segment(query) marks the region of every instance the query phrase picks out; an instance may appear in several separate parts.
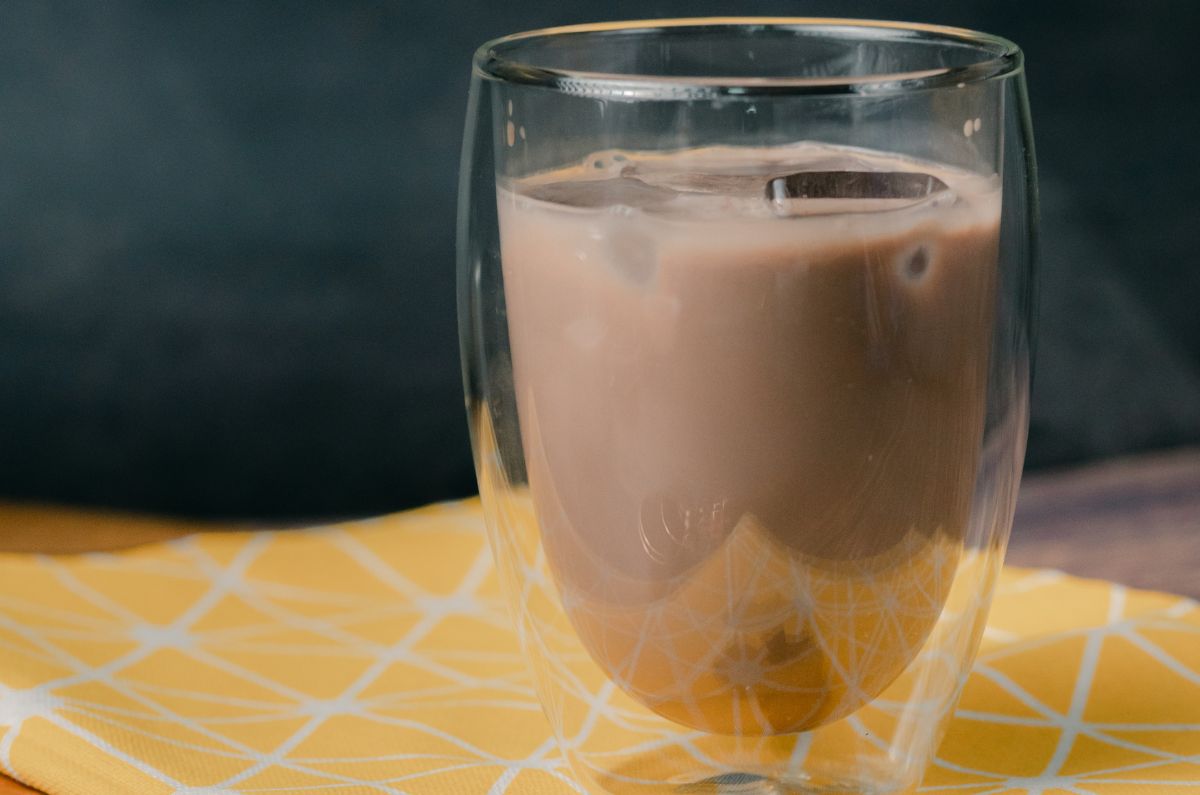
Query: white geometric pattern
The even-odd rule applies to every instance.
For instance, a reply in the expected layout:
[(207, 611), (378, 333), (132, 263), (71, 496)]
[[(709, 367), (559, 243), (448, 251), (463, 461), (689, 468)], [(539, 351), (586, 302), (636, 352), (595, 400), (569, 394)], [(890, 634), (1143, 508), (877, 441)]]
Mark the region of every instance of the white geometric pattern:
[[(583, 793), (560, 758), (530, 686), (496, 582), (476, 501), (443, 505), (373, 521), (304, 532), (202, 535), (119, 553), (61, 557), (0, 555), (0, 770), (49, 793), (413, 793)], [(1042, 572), (1009, 572), (1002, 579), (983, 647), (954, 721), (921, 790), (942, 793), (1200, 793), (1200, 609), (1195, 602)]]

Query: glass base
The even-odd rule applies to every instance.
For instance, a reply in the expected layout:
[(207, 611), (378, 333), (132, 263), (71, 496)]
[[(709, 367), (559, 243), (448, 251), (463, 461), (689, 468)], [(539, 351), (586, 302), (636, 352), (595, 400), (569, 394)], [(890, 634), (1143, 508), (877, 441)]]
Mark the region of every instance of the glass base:
[(825, 793), (864, 795), (880, 795), (890, 790), (872, 787), (863, 783), (839, 782), (818, 782), (807, 779), (779, 780), (748, 772), (731, 772), (685, 783), (676, 783), (672, 792), (682, 795), (818, 795)]

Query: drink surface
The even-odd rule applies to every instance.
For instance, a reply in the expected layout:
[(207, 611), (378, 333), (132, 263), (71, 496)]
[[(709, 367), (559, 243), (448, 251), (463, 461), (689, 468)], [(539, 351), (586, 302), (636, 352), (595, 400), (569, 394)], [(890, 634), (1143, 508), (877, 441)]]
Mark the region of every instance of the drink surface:
[(709, 148), (668, 153), (602, 152), (575, 166), (499, 186), (498, 195), (504, 282), (518, 411), (529, 486), (549, 564), (571, 623), (595, 662), (632, 697), (674, 721), (713, 732), (767, 734), (808, 729), (844, 716), (881, 693), (915, 657), (943, 609), (966, 530), (982, 436), (997, 257), (1000, 193), (996, 178), (866, 150), (805, 143), (773, 148)]

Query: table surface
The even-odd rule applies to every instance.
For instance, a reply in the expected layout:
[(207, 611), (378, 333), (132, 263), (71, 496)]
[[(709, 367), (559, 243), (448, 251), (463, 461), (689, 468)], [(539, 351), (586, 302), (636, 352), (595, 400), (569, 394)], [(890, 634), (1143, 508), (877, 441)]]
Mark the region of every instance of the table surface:
[[(1200, 448), (1113, 460), (1070, 470), (1039, 473), (1024, 479), (1007, 560), (1012, 565), (1057, 568), (1076, 575), (1112, 580), (1136, 587), (1185, 594), (1200, 598)], [(51, 507), (0, 504), (0, 551), (64, 553), (117, 548), (156, 541), (210, 528), (207, 524), (116, 514), (98, 514)], [(0, 775), (0, 795), (26, 795), (37, 792)]]

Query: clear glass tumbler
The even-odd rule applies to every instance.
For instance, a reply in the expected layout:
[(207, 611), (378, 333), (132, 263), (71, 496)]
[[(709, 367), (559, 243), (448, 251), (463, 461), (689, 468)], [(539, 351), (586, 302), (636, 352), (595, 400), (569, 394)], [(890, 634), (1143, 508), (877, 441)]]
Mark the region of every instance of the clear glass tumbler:
[(1026, 438), (1036, 200), (1033, 150), (1020, 51), (1004, 39), (959, 29), (885, 22), (812, 19), (711, 19), (602, 24), (521, 33), (485, 44), (475, 55), (461, 174), (458, 247), (462, 362), (477, 471), (492, 546), (541, 702), (581, 788), (590, 792), (891, 792), (915, 785), (933, 754), (976, 652), (1010, 528)]

